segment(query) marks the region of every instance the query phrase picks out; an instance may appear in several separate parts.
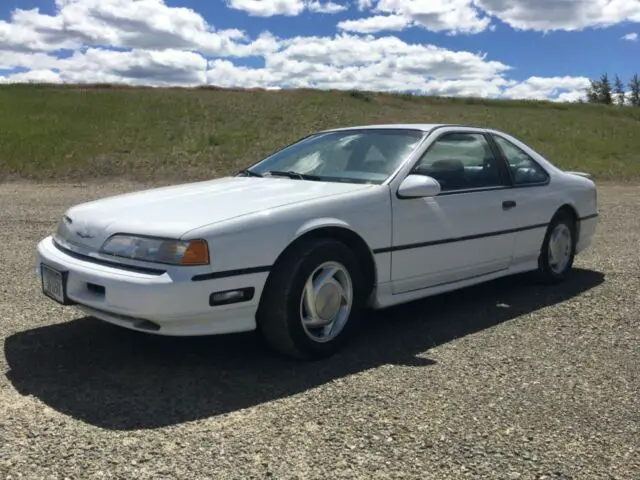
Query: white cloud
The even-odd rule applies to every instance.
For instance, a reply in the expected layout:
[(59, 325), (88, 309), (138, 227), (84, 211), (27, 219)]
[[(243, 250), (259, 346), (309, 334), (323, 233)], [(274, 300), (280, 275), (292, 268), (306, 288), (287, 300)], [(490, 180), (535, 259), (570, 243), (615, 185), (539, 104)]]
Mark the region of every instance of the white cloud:
[(281, 41), (281, 50), (265, 56), (267, 67), (284, 62), (300, 62), (311, 65), (332, 65), (338, 67), (354, 66), (360, 68), (376, 65), (384, 65), (401, 75), (414, 74), (437, 78), (454, 78), (469, 77), (486, 78), (495, 76), (509, 70), (508, 66), (496, 61), (487, 61), (486, 56), (462, 51), (456, 52), (430, 45), (414, 44), (407, 43), (394, 36), (379, 37), (342, 34), (334, 37), (297, 37)]
[(371, 2), (361, 2), (361, 7), (371, 9), (376, 15), (369, 17), (341, 22), (338, 27), (344, 30), (370, 33), (388, 30), (399, 30), (412, 26), (419, 26), (435, 32), (462, 33), (478, 33), (488, 28), (490, 24), (490, 20), (482, 15), (474, 6), (470, 0), (431, 0), (427, 1), (419, 0), (378, 0), (375, 5)]
[(76, 54), (69, 58), (62, 61), (60, 65), (61, 77), (66, 82), (116, 82), (124, 80), (131, 84), (179, 85), (192, 86), (206, 83), (207, 60), (197, 53), (174, 50), (155, 51), (151, 50), (136, 50), (129, 52), (119, 52), (100, 49), (89, 49), (85, 52)]
[(473, 0), (476, 5), (488, 14), (496, 17), (515, 28), (523, 30), (550, 31), (556, 30), (573, 31), (580, 30), (591, 27), (606, 27), (627, 21), (640, 22), (640, 1), (635, 0), (484, 0)]
[(227, 60), (217, 60), (212, 62), (207, 73), (207, 82), (224, 87), (239, 86), (248, 88), (278, 86), (289, 88), (309, 87), (323, 89), (359, 89), (379, 91), (410, 91), (426, 94), (449, 96), (471, 96), (542, 99), (563, 97), (568, 101), (582, 97), (584, 88), (588, 83), (588, 79), (567, 77), (545, 78), (533, 77), (521, 83), (505, 78), (511, 68), (500, 62), (486, 60), (485, 56), (468, 52), (454, 52), (433, 46), (408, 44), (393, 36), (384, 37), (341, 35), (333, 38), (319, 37), (300, 37), (282, 41), (280, 50), (265, 56), (265, 66), (261, 68), (238, 66)]
[[(15, 10), (8, 21), (0, 21), (0, 69), (18, 71), (0, 78), (2, 83), (36, 81), (82, 83), (104, 82), (143, 85), (191, 85), (208, 84), (268, 88), (309, 87), (325, 89), (357, 89), (387, 91), (408, 91), (449, 96), (459, 95), (488, 97), (573, 99), (581, 95), (585, 79), (533, 77), (521, 83), (508, 78), (510, 67), (483, 54), (450, 50), (432, 45), (406, 42), (392, 35), (379, 36), (344, 33), (334, 36), (279, 38), (267, 31), (252, 39), (238, 29), (217, 30), (194, 10), (167, 6), (163, 0), (57, 0), (55, 13), (46, 16), (37, 10)], [(401, 29), (409, 21), (434, 29), (456, 24), (459, 31), (474, 31), (482, 28), (488, 20), (472, 8), (465, 10), (463, 0), (425, 2), (379, 1), (357, 0), (357, 7), (387, 9), (378, 16), (387, 22), (385, 29)], [(301, 1), (302, 9), (318, 12), (334, 12), (345, 6), (345, 2)], [(282, 0), (278, 2), (244, 2), (245, 6), (255, 3), (276, 12), (296, 11), (296, 1)], [(370, 26), (360, 24), (360, 32), (376, 31), (375, 22), (370, 20)], [(243, 57), (254, 57), (261, 63), (239, 61)], [(61, 59), (59, 49), (68, 49)]]
[(45, 54), (14, 54), (19, 58), (8, 65), (4, 62), (13, 57), (0, 52), (0, 67), (4, 64), (4, 68), (13, 68), (17, 67), (34, 68), (28, 72), (16, 74), (6, 77), (10, 81), (21, 81), (25, 79), (32, 81), (33, 77), (45, 78), (47, 82), (88, 83), (126, 83), (136, 85), (176, 85), (193, 86), (206, 83), (207, 60), (197, 53), (174, 50), (134, 50), (125, 52), (94, 48), (90, 48), (83, 51), (78, 51), (68, 58), (59, 59)]
[[(548, 78), (532, 77), (521, 83), (506, 78), (503, 74), (509, 71), (509, 67), (499, 62), (489, 62), (484, 57), (466, 52), (453, 52), (435, 47), (407, 44), (393, 37), (386, 37), (381, 39), (341, 36), (333, 39), (301, 38), (292, 40), (280, 51), (268, 57), (264, 68), (249, 68), (235, 65), (226, 59), (212, 62), (207, 73), (208, 82), (223, 87), (239, 86), (248, 88), (278, 85), (287, 88), (351, 89), (355, 88), (376, 91), (409, 91), (425, 94), (445, 96), (468, 96), (536, 99), (554, 99), (560, 101), (574, 101), (584, 96), (584, 88), (590, 84), (588, 78), (560, 77)], [(359, 58), (355, 63), (351, 58)]]
[[(495, 18), (519, 30), (551, 31), (556, 30), (574, 31), (592, 27), (606, 27), (627, 21), (640, 22), (640, 0), (634, 0), (427, 0), (358, 0), (357, 4), (360, 10), (368, 10), (375, 14), (368, 17), (343, 22), (339, 27), (345, 30), (370, 33), (387, 30), (399, 30), (400, 18), (405, 20), (402, 28), (415, 27), (422, 27), (435, 32), (446, 32), (450, 34), (474, 34), (492, 28), (491, 18)], [(393, 19), (383, 20), (390, 15)]]
[(267, 17), (276, 15), (297, 16), (305, 9), (305, 4), (303, 0), (228, 0), (227, 3), (230, 8), (244, 11), (251, 15)]
[(58, 67), (60, 60), (53, 56), (38, 52), (33, 53), (29, 52), (19, 52), (8, 50), (0, 50), (0, 70), (9, 70), (18, 68), (37, 69), (52, 69)]
[(307, 2), (307, 7), (310, 11), (318, 13), (333, 14), (339, 13), (344, 11), (348, 9), (347, 5), (340, 4), (330, 1), (323, 3), (317, 0)]
[(27, 72), (16, 73), (6, 77), (0, 76), (0, 84), (19, 83), (61, 83), (60, 75), (52, 70), (42, 70), (30, 70)]
[(622, 39), (627, 41), (634, 42), (638, 41), (638, 33), (630, 33), (623, 36)]
[(196, 12), (188, 8), (169, 7), (161, 0), (56, 0), (57, 11), (54, 16), (40, 13), (38, 9), (13, 11), (9, 22), (0, 21), (0, 45), (16, 50), (54, 51), (61, 49), (77, 49), (84, 45), (132, 48), (156, 48), (193, 49), (212, 55), (224, 55), (233, 54), (239, 43), (245, 39), (244, 33), (236, 29), (216, 31)]
[(516, 99), (521, 99), (542, 100), (552, 98), (561, 101), (575, 101), (584, 96), (585, 89), (590, 85), (589, 79), (585, 77), (556, 77), (548, 78), (534, 76), (520, 83), (509, 87), (504, 91), (503, 96), (507, 98)]
[(341, 12), (348, 9), (346, 5), (336, 3), (332, 1), (322, 2), (318, 0), (227, 0), (227, 4), (230, 8), (243, 11), (253, 16), (269, 17), (281, 15), (284, 16), (296, 16), (302, 13), (306, 9), (312, 12), (330, 14)]
[(358, 10), (362, 11), (371, 8), (375, 2), (375, 0), (356, 0), (356, 3)]
[(375, 33), (385, 31), (401, 31), (411, 24), (411, 19), (408, 18), (402, 15), (377, 15), (375, 16), (354, 20), (348, 20), (342, 21), (337, 24), (337, 27), (342, 30), (360, 33)]

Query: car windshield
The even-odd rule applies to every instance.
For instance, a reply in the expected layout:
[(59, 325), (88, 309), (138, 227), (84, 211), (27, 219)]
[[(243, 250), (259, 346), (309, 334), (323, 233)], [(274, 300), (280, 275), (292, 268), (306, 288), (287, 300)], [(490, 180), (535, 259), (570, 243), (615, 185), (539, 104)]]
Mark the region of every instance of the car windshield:
[(287, 176), (291, 178), (343, 182), (368, 183), (380, 184), (386, 180), (394, 171), (414, 150), (425, 135), (423, 131), (408, 129), (353, 129), (315, 134), (277, 152), (250, 168), (248, 174)]

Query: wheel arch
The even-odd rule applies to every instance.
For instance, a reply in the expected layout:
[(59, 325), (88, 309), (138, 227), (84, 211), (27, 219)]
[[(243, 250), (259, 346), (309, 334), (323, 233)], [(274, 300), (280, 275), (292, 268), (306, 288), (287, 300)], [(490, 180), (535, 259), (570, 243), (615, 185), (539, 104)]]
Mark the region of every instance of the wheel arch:
[(555, 212), (552, 218), (555, 218), (558, 214), (562, 213), (566, 213), (573, 219), (575, 228), (576, 237), (574, 241), (577, 245), (580, 235), (580, 217), (578, 212), (574, 205), (570, 203), (565, 203), (559, 207)]
[[(294, 248), (303, 243), (318, 239), (329, 238), (337, 240), (345, 244), (354, 254), (361, 268), (365, 281), (367, 298), (372, 293), (377, 283), (378, 274), (374, 256), (372, 250), (362, 236), (356, 232), (345, 223), (341, 221), (334, 220), (330, 222), (315, 221), (305, 225), (298, 230), (294, 239), (280, 252), (272, 266), (272, 271)], [(266, 280), (269, 282), (271, 276), (271, 272)]]

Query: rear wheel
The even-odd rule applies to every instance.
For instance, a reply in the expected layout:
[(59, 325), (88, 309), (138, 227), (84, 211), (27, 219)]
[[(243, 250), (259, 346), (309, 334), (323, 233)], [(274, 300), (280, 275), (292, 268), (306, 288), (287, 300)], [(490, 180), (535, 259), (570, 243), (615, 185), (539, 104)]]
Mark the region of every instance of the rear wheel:
[(537, 274), (537, 279), (543, 283), (553, 284), (561, 282), (567, 277), (571, 270), (574, 262), (576, 243), (576, 224), (572, 216), (568, 212), (562, 211), (555, 215), (549, 225), (544, 239), (539, 258)]
[(258, 313), (258, 327), (269, 344), (282, 353), (301, 359), (315, 359), (329, 356), (341, 348), (356, 328), (364, 300), (364, 280), (356, 257), (346, 245), (334, 239), (314, 239), (294, 246), (274, 268), (263, 293)]

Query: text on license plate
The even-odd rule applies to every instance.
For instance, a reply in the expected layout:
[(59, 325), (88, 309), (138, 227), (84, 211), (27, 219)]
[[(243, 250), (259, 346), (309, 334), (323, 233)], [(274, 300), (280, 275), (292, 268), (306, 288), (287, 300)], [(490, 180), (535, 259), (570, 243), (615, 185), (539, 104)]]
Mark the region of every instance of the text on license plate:
[(64, 303), (64, 283), (62, 273), (52, 268), (45, 265), (41, 265), (42, 283), (42, 288), (44, 294), (61, 303)]

